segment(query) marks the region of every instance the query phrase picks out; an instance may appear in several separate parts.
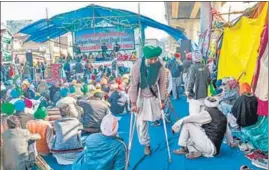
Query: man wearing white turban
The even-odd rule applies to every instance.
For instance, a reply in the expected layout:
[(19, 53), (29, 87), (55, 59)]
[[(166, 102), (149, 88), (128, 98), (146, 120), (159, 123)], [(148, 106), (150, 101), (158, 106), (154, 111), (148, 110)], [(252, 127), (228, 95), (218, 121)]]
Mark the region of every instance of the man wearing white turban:
[(201, 156), (209, 157), (213, 157), (219, 154), (222, 141), (225, 135), (227, 139), (228, 143), (231, 147), (235, 146), (232, 136), (227, 125), (227, 121), (226, 117), (217, 107), (220, 101), (216, 98), (210, 97), (205, 98), (205, 106), (198, 113), (194, 113), (179, 120), (175, 123), (172, 127), (173, 132), (179, 132), (181, 129), (181, 132), (178, 143), (181, 147), (180, 149), (174, 150), (174, 154), (186, 154), (187, 159), (193, 159), (197, 158)]
[(107, 114), (102, 120), (100, 130), (101, 128), (101, 133), (95, 133), (89, 136), (86, 140), (84, 150), (77, 158), (75, 162), (72, 167), (73, 170), (82, 169), (94, 169), (103, 170), (107, 169), (120, 170), (124, 170), (125, 168), (126, 156), (127, 148), (125, 144), (121, 139), (117, 137), (118, 128), (119, 126), (117, 118), (111, 114)]

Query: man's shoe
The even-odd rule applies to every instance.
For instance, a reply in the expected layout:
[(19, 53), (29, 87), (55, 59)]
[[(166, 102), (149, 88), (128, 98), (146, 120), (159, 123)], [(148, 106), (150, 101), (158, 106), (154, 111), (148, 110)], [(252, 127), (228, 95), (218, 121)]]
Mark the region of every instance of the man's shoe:
[(145, 146), (144, 151), (145, 155), (149, 156), (151, 153), (150, 146)]

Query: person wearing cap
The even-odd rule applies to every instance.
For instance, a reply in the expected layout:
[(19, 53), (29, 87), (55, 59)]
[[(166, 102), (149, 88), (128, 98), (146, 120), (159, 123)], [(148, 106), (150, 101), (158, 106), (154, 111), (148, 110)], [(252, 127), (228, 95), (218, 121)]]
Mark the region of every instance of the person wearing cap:
[(7, 119), (7, 123), (8, 129), (2, 134), (3, 142), (3, 148), (2, 157), (3, 169), (6, 170), (24, 170), (31, 169), (34, 165), (35, 161), (35, 157), (31, 152), (29, 149), (30, 145), (28, 144), (40, 139), (40, 135), (38, 134), (34, 134), (30, 133), (27, 129), (21, 129), (20, 127), (20, 123), (19, 119), (15, 116), (11, 116)]
[(127, 112), (128, 108), (128, 97), (126, 93), (124, 92), (124, 88), (123, 84), (120, 84), (116, 90), (111, 94), (108, 100), (108, 102), (109, 102), (111, 106), (110, 107), (111, 112), (114, 114), (121, 114), (126, 110)]
[(42, 155), (47, 155), (49, 152), (49, 145), (51, 138), (53, 135), (53, 130), (52, 126), (48, 120), (47, 113), (47, 111), (45, 107), (41, 107), (43, 108), (38, 108), (34, 114), (34, 120), (31, 120), (27, 122), (26, 127), (32, 134), (39, 134), (41, 137), (41, 139), (36, 142), (36, 148), (38, 153)]
[(191, 159), (195, 159), (201, 156), (208, 157), (213, 157), (219, 154), (223, 138), (226, 136), (228, 143), (231, 147), (234, 147), (233, 138), (230, 131), (228, 126), (226, 117), (217, 107), (219, 103), (219, 99), (215, 97), (207, 97), (205, 100), (205, 107), (201, 107), (196, 109), (195, 113), (193, 113), (177, 121), (172, 127), (173, 133), (177, 133), (181, 131), (178, 143), (181, 147), (180, 149), (174, 150), (174, 154), (186, 154), (186, 158)]
[[(188, 73), (188, 77), (186, 82), (186, 86), (185, 93), (188, 99), (188, 101), (192, 100), (196, 100), (202, 103), (200, 104), (203, 105), (203, 102), (206, 97), (207, 97), (208, 93), (208, 86), (210, 82), (210, 74), (208, 69), (205, 65), (201, 63), (202, 59), (202, 54), (199, 52), (201, 51), (196, 51), (192, 53), (192, 59), (193, 63), (190, 67)], [(189, 108), (194, 107), (191, 103), (195, 103), (196, 102), (192, 102), (189, 104)]]
[[(140, 144), (144, 146), (144, 151), (146, 155), (150, 155), (151, 152), (150, 147), (150, 139), (148, 131), (148, 121), (153, 122), (161, 118), (161, 109), (163, 109), (163, 103), (165, 98), (166, 90), (165, 75), (165, 71), (160, 62), (158, 57), (161, 55), (162, 51), (161, 47), (146, 46), (143, 48), (144, 58), (137, 60), (132, 69), (131, 77), (131, 81), (130, 85), (129, 94), (130, 102), (131, 100), (132, 113), (136, 113), (137, 119), (137, 128), (138, 136)], [(159, 91), (157, 90), (159, 86)], [(139, 90), (141, 92), (139, 95)], [(138, 100), (138, 95), (140, 97)], [(160, 92), (160, 96), (158, 95)]]
[(83, 110), (83, 114), (80, 120), (80, 121), (83, 125), (83, 131), (87, 133), (93, 133), (100, 132), (100, 124), (103, 117), (110, 113), (109, 107), (108, 106), (103, 99), (104, 99), (104, 94), (101, 90), (97, 90), (92, 93), (93, 97), (86, 100), (85, 99), (81, 99), (77, 101), (77, 105), (81, 107)]
[(172, 91), (174, 101), (180, 97), (180, 91), (182, 79), (182, 74), (183, 68), (182, 64), (181, 57), (180, 53), (177, 53), (173, 56), (175, 57), (171, 60), (170, 61), (167, 66), (171, 73), (172, 77), (173, 86)]
[(102, 120), (100, 130), (101, 128), (101, 133), (96, 133), (91, 135), (86, 139), (86, 143), (83, 151), (77, 158), (72, 167), (72, 170), (85, 169), (112, 170), (125, 170), (127, 148), (125, 144), (117, 135), (119, 124), (117, 118), (110, 114), (107, 114)]

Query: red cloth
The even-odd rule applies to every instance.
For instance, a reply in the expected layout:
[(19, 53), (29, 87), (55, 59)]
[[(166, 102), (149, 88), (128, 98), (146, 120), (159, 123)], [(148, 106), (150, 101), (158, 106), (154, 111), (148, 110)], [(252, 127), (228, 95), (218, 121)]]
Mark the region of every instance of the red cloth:
[(186, 59), (188, 60), (192, 60), (192, 53), (190, 52), (186, 54)]
[(92, 81), (93, 80), (97, 79), (96, 78), (96, 77), (93, 73), (91, 76)]
[[(263, 31), (260, 42), (259, 55), (257, 63), (256, 72), (254, 75), (254, 77), (252, 83), (253, 90), (255, 93), (256, 89), (257, 83), (259, 81), (258, 79), (260, 72), (261, 58), (262, 58), (265, 51), (266, 47), (268, 44), (268, 24), (266, 24)], [(258, 104), (257, 114), (261, 116), (268, 116), (268, 101), (269, 100), (265, 101), (260, 100), (257, 96)]]
[(116, 83), (120, 85), (121, 83), (122, 85), (122, 81), (120, 77), (119, 77), (115, 79)]
[(268, 101), (263, 101), (257, 98), (258, 102), (257, 114), (261, 116), (268, 116)]
[(124, 85), (122, 84), (120, 84), (119, 83), (118, 88), (120, 91), (124, 91)]
[(24, 100), (26, 108), (27, 107), (28, 108), (32, 108), (33, 105), (31, 100), (25, 98)]
[(14, 70), (12, 66), (10, 66), (9, 75), (10, 78), (14, 76)]
[(265, 25), (262, 35), (262, 37), (260, 41), (259, 53), (258, 62), (257, 60), (256, 74), (255, 72), (254, 77), (252, 83), (253, 91), (257, 90), (256, 89), (256, 87), (257, 83), (260, 70), (260, 61), (262, 57), (267, 45), (268, 45), (268, 25), (269, 24)]
[(177, 58), (181, 58), (181, 54), (180, 53), (176, 53), (173, 55)]
[(244, 93), (251, 93), (251, 86), (247, 83), (241, 83), (239, 89), (240, 91), (240, 95)]

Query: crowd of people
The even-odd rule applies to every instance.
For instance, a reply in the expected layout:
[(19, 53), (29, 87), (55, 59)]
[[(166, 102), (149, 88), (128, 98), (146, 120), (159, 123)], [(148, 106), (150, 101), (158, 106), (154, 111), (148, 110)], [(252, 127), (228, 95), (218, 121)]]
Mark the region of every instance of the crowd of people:
[[(172, 131), (180, 134), (178, 144), (182, 147), (174, 150), (174, 154), (185, 154), (187, 159), (194, 159), (201, 156), (214, 157), (221, 152), (221, 145), (226, 135), (229, 146), (234, 147), (238, 145), (237, 141), (233, 138), (230, 128), (237, 129), (255, 124), (257, 120), (257, 100), (251, 91), (251, 87), (245, 83), (239, 85), (238, 81), (232, 78), (214, 81), (215, 96), (208, 96), (208, 85), (213, 82), (208, 67), (202, 63), (202, 56), (198, 51), (188, 53), (183, 57), (177, 52), (171, 60), (167, 57), (160, 58), (162, 51), (161, 47), (145, 46), (143, 50), (144, 57), (136, 61), (131, 71), (123, 72), (117, 77), (110, 68), (102, 67), (98, 69), (82, 69), (81, 60), (77, 59), (76, 77), (66, 76), (65, 80), (60, 80), (56, 82), (47, 82), (43, 77), (37, 82), (27, 78), (20, 83), (14, 83), (12, 79), (1, 81), (1, 134), (2, 165), (3, 170), (30, 169), (34, 166), (37, 155), (46, 155), (51, 154), (62, 165), (72, 165), (73, 170), (82, 169), (106, 169), (121, 170), (126, 169), (127, 149), (125, 144), (118, 134), (119, 121), (115, 116), (130, 112), (136, 115), (137, 134), (140, 144), (144, 146), (145, 155), (151, 155), (150, 139), (148, 128), (148, 122), (152, 122), (156, 126), (160, 125), (160, 121), (170, 122), (170, 106), (167, 104), (171, 93), (174, 100), (179, 99), (182, 95), (186, 96), (189, 103), (189, 115), (176, 121), (172, 127)], [(59, 109), (60, 116), (51, 123), (50, 118), (50, 109)], [(63, 70), (69, 75), (70, 67), (66, 59)], [(86, 140), (82, 140), (82, 135), (87, 136)], [(82, 75), (88, 75), (85, 80)], [(183, 89), (184, 93), (179, 90)], [(164, 118), (162, 110), (164, 110)]]

